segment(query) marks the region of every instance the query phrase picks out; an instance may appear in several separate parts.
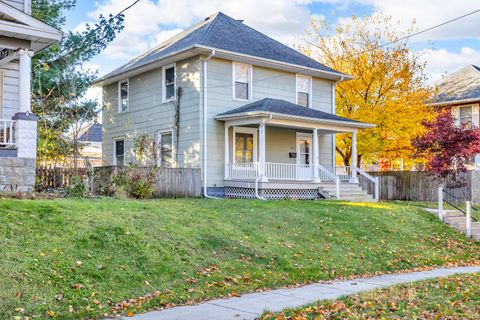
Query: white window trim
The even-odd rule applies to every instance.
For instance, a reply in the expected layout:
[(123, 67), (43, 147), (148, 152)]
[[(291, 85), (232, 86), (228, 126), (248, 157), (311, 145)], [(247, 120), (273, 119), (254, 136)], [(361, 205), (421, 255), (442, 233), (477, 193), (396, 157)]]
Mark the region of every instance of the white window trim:
[(174, 132), (175, 132), (173, 128), (162, 130), (157, 130), (156, 134), (157, 156), (157, 166), (161, 166), (162, 164), (161, 153), (160, 146), (161, 138), (163, 134), (171, 134), (172, 138), (172, 167), (176, 167), (176, 138)]
[(116, 147), (116, 142), (122, 140), (123, 140), (124, 144), (124, 151), (123, 153), (124, 161), (123, 165), (126, 165), (126, 141), (124, 136), (120, 136), (122, 137), (117, 137), (113, 139), (113, 165), (116, 166), (117, 166), (117, 162)]
[(233, 130), (232, 152), (232, 163), (236, 163), (235, 151), (236, 153), (236, 133), (242, 133), (253, 134), (253, 162), (257, 162), (258, 160), (257, 152), (258, 148), (257, 149), (258, 141), (258, 129), (254, 128), (244, 127), (235, 127), (234, 125)]
[[(240, 101), (249, 102), (253, 100), (252, 98), (253, 90), (253, 66), (248, 64), (240, 63), (236, 62), (232, 62), (232, 99), (235, 101)], [(239, 99), (235, 97), (235, 88), (236, 90), (235, 81), (235, 67), (236, 65), (240, 65), (247, 66), (249, 69), (248, 90), (248, 98), (250, 99)]]
[[(124, 113), (129, 111), (129, 107), (130, 91), (129, 79), (124, 79), (118, 82), (118, 113)], [(127, 109), (124, 111), (122, 111), (121, 98), (121, 84), (126, 82), (127, 84), (128, 89), (127, 94)]]
[(311, 76), (304, 75), (302, 74), (296, 74), (295, 92), (296, 98), (296, 103), (298, 106), (298, 79), (299, 77), (308, 78), (309, 80), (309, 95), (308, 108), (312, 108), (312, 101), (313, 91), (312, 86), (313, 80)]
[[(177, 89), (177, 72), (176, 63), (173, 63), (162, 67), (162, 103), (170, 102), (175, 100), (176, 99)], [(167, 100), (166, 97), (166, 69), (172, 68), (173, 67), (174, 69), (174, 96), (171, 98)]]
[(466, 107), (470, 107), (472, 111), (472, 127), (480, 127), (480, 119), (479, 115), (480, 111), (480, 107), (479, 104), (472, 104), (470, 105), (464, 105), (456, 106), (453, 111), (454, 113), (455, 118), (455, 122), (457, 126), (460, 126), (460, 120), (461, 122), (460, 115), (460, 109)]

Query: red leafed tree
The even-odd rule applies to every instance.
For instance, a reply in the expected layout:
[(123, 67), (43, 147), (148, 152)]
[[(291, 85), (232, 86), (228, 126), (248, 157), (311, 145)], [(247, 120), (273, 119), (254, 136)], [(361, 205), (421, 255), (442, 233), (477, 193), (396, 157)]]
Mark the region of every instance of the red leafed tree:
[(460, 183), (459, 173), (467, 171), (467, 166), (474, 155), (480, 153), (480, 129), (476, 128), (462, 127), (457, 125), (450, 108), (442, 108), (439, 112), (438, 116), (432, 121), (426, 121), (422, 124), (426, 127), (427, 132), (422, 136), (413, 140), (413, 146), (417, 149), (417, 153), (426, 157), (429, 161), (426, 169), (444, 181), (448, 176), (452, 176), (453, 180)]

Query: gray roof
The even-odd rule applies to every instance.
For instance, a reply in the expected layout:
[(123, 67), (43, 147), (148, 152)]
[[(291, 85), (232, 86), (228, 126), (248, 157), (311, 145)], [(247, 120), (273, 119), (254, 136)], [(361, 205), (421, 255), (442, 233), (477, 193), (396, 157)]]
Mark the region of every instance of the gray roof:
[(449, 75), (445, 76), (445, 78), (437, 82), (436, 85), (438, 89), (437, 97), (430, 102), (434, 103), (440, 103), (457, 102), (467, 100), (480, 100), (480, 68), (474, 65), (469, 65)]
[(88, 142), (102, 142), (102, 126), (100, 123), (94, 122), (93, 123), (87, 126), (80, 135), (79, 140), (79, 141)]
[(278, 114), (297, 117), (310, 118), (316, 120), (321, 120), (347, 122), (353, 124), (367, 124), (362, 122), (335, 115), (330, 113), (324, 112), (310, 108), (303, 107), (299, 105), (279, 99), (265, 98), (264, 99), (250, 103), (238, 108), (217, 115), (217, 119), (222, 117), (239, 115), (247, 113), (252, 113), (261, 112)]
[(194, 25), (186, 30), (134, 59), (121, 67), (104, 76), (100, 80), (107, 79), (167, 57), (178, 52), (199, 46), (228, 51), (300, 66), (329, 72), (340, 73), (263, 34), (239, 21), (219, 12)]

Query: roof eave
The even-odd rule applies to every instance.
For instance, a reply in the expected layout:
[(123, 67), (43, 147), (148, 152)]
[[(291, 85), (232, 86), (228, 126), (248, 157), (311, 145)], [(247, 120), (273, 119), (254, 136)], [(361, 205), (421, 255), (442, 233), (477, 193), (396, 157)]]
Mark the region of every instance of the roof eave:
[(339, 81), (353, 79), (352, 76), (341, 73), (331, 72), (302, 66), (298, 65), (285, 63), (277, 61), (233, 52), (200, 45), (194, 45), (187, 48), (177, 51), (151, 62), (126, 71), (111, 75), (108, 74), (96, 80), (93, 84), (102, 86), (151, 70), (170, 63), (170, 60), (178, 60), (178, 55), (184, 55), (188, 52), (192, 52), (192, 56), (199, 54), (209, 55), (211, 52), (215, 51), (215, 57), (228, 59), (237, 58), (238, 62), (245, 62), (261, 66), (288, 71), (296, 73), (303, 73), (316, 77)]
[(462, 104), (469, 103), (480, 102), (480, 97), (475, 97), (477, 98), (463, 99), (447, 101), (443, 101), (431, 103), (426, 104), (429, 106), (444, 106)]
[(288, 119), (299, 120), (316, 123), (325, 124), (338, 125), (342, 125), (348, 127), (362, 129), (366, 129), (375, 127), (377, 125), (367, 123), (359, 122), (342, 121), (338, 120), (322, 119), (292, 115), (288, 115), (280, 113), (261, 111), (256, 111), (254, 112), (245, 112), (233, 114), (223, 115), (219, 115), (214, 118), (217, 120), (224, 121), (242, 119), (242, 118), (257, 117), (261, 116), (270, 117), (270, 116), (278, 118)]

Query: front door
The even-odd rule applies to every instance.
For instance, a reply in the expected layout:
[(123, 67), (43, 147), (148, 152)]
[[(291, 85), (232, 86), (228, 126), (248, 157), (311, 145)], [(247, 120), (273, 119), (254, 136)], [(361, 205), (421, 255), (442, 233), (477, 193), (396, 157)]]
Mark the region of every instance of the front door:
[(313, 180), (313, 174), (311, 162), (312, 156), (312, 135), (305, 133), (297, 133), (296, 142), (296, 151), (297, 155), (296, 159), (297, 169), (296, 167), (297, 180)]

